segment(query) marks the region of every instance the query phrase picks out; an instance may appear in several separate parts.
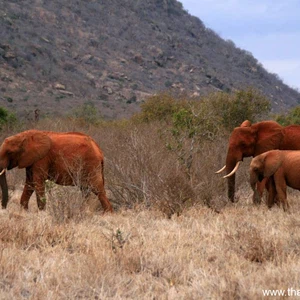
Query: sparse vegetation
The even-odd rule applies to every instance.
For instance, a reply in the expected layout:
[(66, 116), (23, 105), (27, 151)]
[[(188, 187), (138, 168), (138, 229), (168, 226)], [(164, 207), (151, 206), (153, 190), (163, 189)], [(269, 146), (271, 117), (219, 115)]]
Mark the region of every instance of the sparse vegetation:
[(297, 124), (300, 125), (300, 106), (296, 106), (286, 113), (285, 114), (281, 114), (275, 115), (275, 120), (282, 125), (285, 126), (293, 124)]
[[(45, 212), (38, 212), (35, 197), (30, 200), (28, 212), (20, 211), (19, 202), (24, 179), (24, 170), (15, 169), (8, 172), (11, 199), (6, 210), (0, 210), (0, 298), (7, 299), (67, 299), (106, 299), (113, 298), (144, 299), (206, 299), (262, 299), (262, 289), (278, 289), (297, 288), (299, 273), (299, 215), (300, 203), (295, 192), (288, 191), (292, 209), (289, 215), (276, 206), (270, 210), (264, 205), (255, 208), (252, 203), (252, 192), (248, 183), (248, 159), (242, 164), (237, 175), (238, 203), (228, 203), (226, 196), (226, 182), (214, 173), (220, 162), (225, 160), (229, 127), (220, 113), (220, 106), (216, 105), (225, 95), (215, 94), (196, 102), (188, 98), (174, 99), (170, 94), (160, 94), (143, 104), (143, 110), (132, 119), (108, 122), (90, 122), (88, 113), (86, 119), (79, 115), (64, 119), (41, 119), (33, 125), (38, 129), (62, 131), (83, 131), (92, 136), (99, 144), (105, 153), (105, 181), (108, 194), (116, 213), (103, 215), (97, 198), (91, 193), (86, 199), (76, 187), (63, 187), (47, 182), (47, 206)], [(190, 153), (191, 139), (194, 139), (193, 158), (188, 173), (178, 154), (181, 150)], [(254, 100), (242, 101), (254, 122), (260, 113), (247, 108)], [(228, 94), (228, 111), (236, 96)], [(180, 144), (180, 150), (168, 146), (171, 142)], [(232, 122), (240, 123), (239, 115), (233, 114)], [(25, 130), (32, 125), (28, 123), (23, 125)], [(8, 128), (2, 135), (11, 135)], [(256, 104), (266, 104), (258, 98)], [(92, 110), (86, 110), (96, 118)], [(177, 137), (182, 137), (181, 145)]]
[(210, 94), (206, 97), (199, 99), (189, 99), (185, 97), (181, 97), (177, 99), (169, 93), (162, 93), (149, 98), (146, 102), (141, 105), (141, 112), (134, 117), (135, 121), (148, 123), (152, 121), (158, 121), (162, 123), (162, 129), (160, 129), (160, 133), (165, 142), (167, 149), (174, 152), (185, 169), (187, 175), (191, 178), (191, 170), (196, 153), (200, 152), (204, 142), (216, 140), (220, 136), (226, 131), (230, 131), (235, 127), (241, 124), (245, 119), (254, 122), (266, 115), (270, 112), (270, 102), (256, 90), (252, 89), (247, 89), (230, 93), (220, 92)]
[(73, 112), (71, 116), (72, 116), (83, 124), (93, 124), (95, 125), (100, 122), (101, 118), (100, 113), (92, 102), (87, 102), (81, 106), (76, 108)]
[(16, 124), (17, 119), (15, 115), (6, 109), (2, 107), (0, 107), (0, 130), (2, 130), (4, 126), (14, 126), (12, 125)]
[(227, 129), (231, 131), (233, 128), (240, 124), (245, 120), (250, 120), (248, 121), (254, 122), (265, 117), (270, 113), (271, 105), (270, 101), (257, 90), (249, 88), (244, 90), (240, 90), (233, 93), (221, 93), (211, 94), (210, 98), (210, 102), (212, 102), (212, 109), (210, 109), (212, 112), (217, 114), (221, 119), (222, 125)]

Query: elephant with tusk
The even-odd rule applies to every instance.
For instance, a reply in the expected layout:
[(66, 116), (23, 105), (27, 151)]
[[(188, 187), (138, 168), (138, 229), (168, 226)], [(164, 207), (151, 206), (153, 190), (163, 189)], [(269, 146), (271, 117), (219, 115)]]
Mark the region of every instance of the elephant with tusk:
[(6, 138), (0, 148), (0, 183), (2, 190), (2, 208), (6, 208), (8, 201), (8, 190), (5, 171), (16, 167), (21, 168), (26, 168), (26, 180), (21, 199), (21, 207), (28, 209), (29, 200), (33, 192), (36, 192), (38, 208), (43, 210), (46, 204), (43, 200), (45, 195), (45, 181), (49, 179), (61, 185), (79, 185), (81, 189), (86, 190), (88, 189), (97, 195), (104, 211), (112, 212), (112, 207), (106, 196), (104, 185), (104, 180), (103, 169), (104, 159), (102, 151), (95, 141), (90, 136), (76, 132), (68, 132), (64, 133), (35, 130), (28, 130)]
[[(230, 135), (225, 166), (215, 173), (227, 172), (224, 178), (228, 179), (228, 197), (233, 203), (235, 200), (235, 176), (241, 161), (242, 163), (244, 157), (254, 157), (267, 151), (276, 149), (283, 150), (300, 150), (300, 125), (292, 125), (284, 127), (274, 121), (264, 121), (253, 124), (250, 121), (246, 120), (240, 126), (235, 128)], [(262, 194), (267, 182), (267, 178), (260, 182), (257, 183), (257, 196), (253, 197), (253, 202), (257, 204), (261, 203)]]

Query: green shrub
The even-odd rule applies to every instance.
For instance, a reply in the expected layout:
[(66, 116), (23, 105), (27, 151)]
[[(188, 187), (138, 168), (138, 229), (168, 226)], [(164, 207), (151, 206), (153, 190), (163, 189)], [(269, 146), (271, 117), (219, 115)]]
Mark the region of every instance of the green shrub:
[(300, 125), (300, 106), (297, 106), (293, 108), (287, 113), (285, 114), (279, 114), (275, 116), (275, 120), (282, 125), (285, 126), (293, 124), (297, 124)]
[(225, 129), (231, 131), (237, 126), (241, 124), (244, 120), (248, 120), (254, 122), (263, 117), (269, 113), (271, 108), (270, 101), (258, 91), (250, 87), (249, 89), (237, 91), (231, 94), (220, 92), (212, 94), (208, 97), (212, 103), (213, 109), (218, 116), (222, 119), (222, 123)]
[(167, 149), (175, 153), (182, 166), (184, 167), (186, 173), (190, 178), (190, 172), (193, 162), (195, 153), (199, 151), (201, 143), (206, 140), (213, 140), (215, 135), (219, 132), (221, 125), (219, 116), (214, 113), (209, 101), (198, 101), (182, 98), (177, 100), (172, 95), (165, 93), (150, 97), (146, 102), (141, 105), (141, 112), (133, 118), (136, 121), (149, 123), (154, 121), (162, 123), (160, 127), (160, 136), (164, 141)]
[(167, 121), (171, 119), (174, 112), (178, 111), (179, 104), (173, 96), (167, 93), (158, 94), (150, 97), (145, 102), (141, 104), (141, 112), (135, 115), (133, 118), (136, 121), (142, 122), (161, 121)]
[(172, 115), (170, 127), (166, 128), (164, 138), (165, 136), (166, 144), (168, 149), (175, 152), (179, 160), (184, 168), (187, 175), (190, 179), (191, 174), (191, 170), (194, 160), (195, 154), (200, 151), (203, 141), (213, 141), (218, 133), (222, 130), (219, 117), (211, 111), (210, 103), (206, 101), (192, 101), (194, 100), (186, 101), (182, 100), (178, 103), (182, 105)]
[(88, 102), (77, 108), (73, 111), (72, 117), (74, 117), (80, 121), (81, 123), (92, 124), (96, 125), (96, 124), (100, 122), (101, 118), (101, 116), (94, 104)]
[(141, 112), (134, 117), (134, 121), (147, 122), (157, 121), (161, 123), (161, 136), (164, 140), (168, 149), (176, 154), (179, 160), (184, 167), (187, 175), (190, 176), (190, 172), (196, 152), (200, 151), (201, 146), (204, 141), (213, 141), (221, 133), (225, 130), (231, 131), (232, 129), (247, 119), (253, 122), (260, 116), (270, 111), (270, 102), (262, 95), (258, 92), (252, 89), (247, 89), (230, 94), (223, 92), (213, 93), (201, 99), (178, 98), (178, 99), (167, 93), (158, 94), (149, 98), (146, 102), (141, 105)]
[(2, 107), (0, 107), (0, 130), (2, 130), (4, 126), (10, 126), (16, 123), (17, 119), (14, 113), (9, 112), (8, 110)]

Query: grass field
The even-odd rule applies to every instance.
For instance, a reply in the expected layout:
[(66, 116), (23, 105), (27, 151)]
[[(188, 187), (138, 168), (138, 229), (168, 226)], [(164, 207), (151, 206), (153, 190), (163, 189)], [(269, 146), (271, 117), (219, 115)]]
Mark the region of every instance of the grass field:
[(287, 214), (277, 207), (270, 210), (265, 207), (253, 207), (249, 197), (241, 200), (238, 204), (228, 204), (219, 214), (204, 206), (192, 207), (186, 210), (179, 216), (175, 215), (169, 219), (160, 211), (138, 207), (129, 210), (121, 209), (113, 214), (103, 215), (99, 212), (91, 212), (87, 205), (80, 215), (60, 223), (53, 211), (37, 212), (35, 201), (32, 199), (29, 212), (20, 211), (16, 198), (12, 199), (8, 209), (0, 212), (0, 299), (7, 299), (245, 299), (258, 299), (263, 297), (262, 289), (299, 289), (300, 222), (299, 213), (300, 205), (296, 195), (291, 198), (292, 214)]
[[(77, 188), (55, 186), (47, 191), (47, 211), (38, 212), (35, 197), (31, 199), (28, 213), (21, 210), (19, 204), (24, 178), (24, 170), (13, 170), (8, 172), (8, 181), (10, 188), (10, 200), (7, 210), (0, 210), (0, 299), (259, 299), (264, 298), (262, 290), (300, 290), (300, 204), (298, 191), (289, 190), (290, 214), (276, 206), (269, 210), (264, 204), (256, 208), (252, 203), (252, 195), (248, 181), (248, 160), (243, 165), (237, 177), (237, 203), (226, 203), (226, 182), (213, 172), (221, 167), (226, 153), (227, 137), (208, 145), (204, 143), (196, 156), (190, 178), (186, 179), (175, 155), (167, 151), (155, 133), (156, 129), (150, 126), (146, 128), (85, 128), (85, 132), (93, 136), (104, 151), (106, 159), (105, 170), (108, 194), (115, 208), (115, 213), (103, 215), (95, 198), (84, 200)], [(56, 123), (59, 131), (75, 130)], [(49, 125), (42, 125), (41, 129), (48, 129)]]

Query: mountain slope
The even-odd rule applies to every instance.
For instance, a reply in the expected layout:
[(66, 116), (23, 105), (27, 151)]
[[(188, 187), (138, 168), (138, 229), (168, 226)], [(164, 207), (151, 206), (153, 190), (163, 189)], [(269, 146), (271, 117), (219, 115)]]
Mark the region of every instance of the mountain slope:
[(91, 103), (97, 107), (103, 116), (110, 118), (129, 116), (138, 109), (139, 103), (149, 95), (167, 89), (194, 95), (201, 95), (213, 90), (231, 91), (249, 86), (253, 86), (260, 90), (272, 100), (272, 108), (277, 111), (285, 109), (300, 103), (300, 94), (283, 83), (276, 75), (268, 73), (250, 53), (235, 47), (233, 42), (223, 40), (211, 30), (205, 27), (199, 19), (191, 16), (183, 9), (181, 3), (175, 0), (110, 0), (98, 1), (94, 0), (78, 1), (57, 0), (49, 1), (43, 0), (19, 1), (0, 1), (0, 83), (1, 87), (0, 104), (9, 108), (26, 117), (30, 117), (35, 109), (39, 109), (42, 114), (64, 114), (85, 103)]

